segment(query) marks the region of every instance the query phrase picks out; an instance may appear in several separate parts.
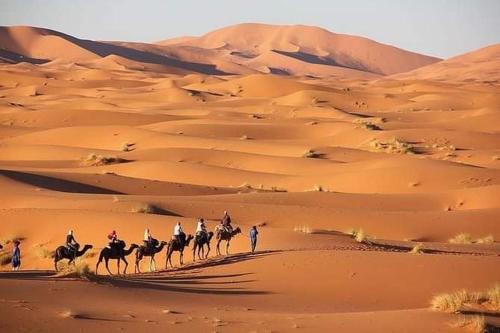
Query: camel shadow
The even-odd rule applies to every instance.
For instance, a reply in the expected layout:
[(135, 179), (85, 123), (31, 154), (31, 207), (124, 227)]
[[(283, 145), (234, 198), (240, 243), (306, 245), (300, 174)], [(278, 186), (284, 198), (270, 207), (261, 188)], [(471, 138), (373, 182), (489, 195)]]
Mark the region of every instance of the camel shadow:
[(49, 281), (54, 274), (54, 271), (46, 270), (28, 270), (24, 271), (12, 271), (0, 272), (0, 280), (3, 279), (26, 280)]
[[(263, 295), (270, 294), (270, 292), (258, 290), (251, 290), (244, 286), (257, 280), (247, 278), (255, 273), (246, 272), (234, 274), (207, 274), (199, 275), (203, 268), (218, 266), (227, 265), (248, 260), (257, 259), (261, 257), (274, 254), (281, 251), (261, 251), (263, 252), (237, 254), (224, 257), (218, 257), (209, 259), (205, 261), (192, 263), (185, 266), (166, 271), (160, 271), (156, 273), (148, 273), (131, 275), (123, 277), (110, 277), (104, 276), (94, 277), (93, 279), (98, 282), (109, 284), (116, 287), (145, 289), (194, 294), (233, 295)], [(176, 275), (166, 275), (172, 273)]]

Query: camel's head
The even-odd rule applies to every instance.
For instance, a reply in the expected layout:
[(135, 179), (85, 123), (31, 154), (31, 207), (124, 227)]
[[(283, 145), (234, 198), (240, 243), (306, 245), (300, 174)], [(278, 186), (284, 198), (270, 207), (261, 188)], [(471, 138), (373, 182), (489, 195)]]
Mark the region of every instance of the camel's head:
[(209, 241), (214, 235), (214, 232), (210, 231), (209, 233), (208, 231), (208, 237)]
[(166, 241), (161, 241), (160, 245), (163, 246), (167, 245), (169, 243)]
[(238, 234), (241, 233), (241, 228), (240, 227), (236, 227), (238, 228), (234, 229), (234, 234)]
[(131, 249), (139, 248), (139, 245), (138, 245), (134, 243), (133, 242), (130, 246)]
[(94, 247), (90, 244), (85, 244), (83, 249), (86, 250), (92, 249)]
[(190, 241), (194, 238), (194, 236), (190, 234), (189, 234), (186, 239), (186, 243), (185, 241), (186, 246), (189, 246)]

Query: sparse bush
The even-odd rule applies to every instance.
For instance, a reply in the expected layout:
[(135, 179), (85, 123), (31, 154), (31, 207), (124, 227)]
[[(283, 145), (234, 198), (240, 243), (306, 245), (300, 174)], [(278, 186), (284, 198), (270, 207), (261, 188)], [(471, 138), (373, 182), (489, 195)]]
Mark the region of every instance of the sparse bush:
[(487, 299), (490, 306), (496, 311), (500, 311), (500, 284), (496, 284), (496, 285), (487, 291)]
[(13, 243), (13, 242), (17, 240), (19, 241), (23, 241), (25, 238), (22, 236), (15, 234), (9, 234), (5, 236), (0, 240), (0, 243), (7, 244)]
[(249, 140), (249, 137), (246, 135), (242, 135), (240, 138), (240, 140)]
[(49, 259), (54, 257), (55, 253), (54, 251), (51, 251), (42, 245), (35, 245), (34, 248), (35, 248), (34, 251), (36, 256), (41, 259)]
[(60, 272), (56, 276), (63, 277), (75, 277), (85, 279), (90, 279), (94, 274), (90, 269), (89, 265), (81, 258), (77, 258), (73, 264), (61, 263), (60, 268)]
[(120, 163), (124, 162), (126, 160), (113, 156), (108, 156), (98, 155), (94, 153), (90, 153), (83, 162), (82, 164), (85, 166), (100, 166), (113, 164)]
[(122, 151), (124, 152), (128, 152), (132, 150), (133, 150), (133, 148), (134, 144), (132, 143), (124, 143), (121, 148)]
[(394, 139), (385, 142), (375, 139), (370, 141), (369, 145), (372, 150), (386, 152), (386, 153), (403, 154), (411, 154), (415, 153), (415, 149), (413, 145), (398, 139), (394, 138)]
[(486, 332), (486, 324), (484, 316), (480, 315), (467, 316), (463, 315), (465, 316), (460, 316), (459, 318), (453, 326), (463, 328), (468, 328), (471, 332), (476, 333), (482, 333)]
[(318, 158), (322, 155), (321, 154), (313, 150), (309, 149), (310, 150), (305, 151), (303, 155), (304, 158)]
[(415, 245), (410, 252), (410, 253), (415, 254), (420, 254), (424, 253), (423, 248), (423, 244), (421, 243), (419, 243)]
[(492, 155), (492, 160), (496, 160), (494, 161), (499, 160), (500, 160), (500, 156), (496, 155), (494, 155), (493, 157)]
[(368, 239), (368, 237), (365, 232), (362, 228), (358, 228), (360, 229), (349, 229), (347, 233), (353, 237), (357, 242), (362, 243), (367, 241)]
[(456, 244), (474, 244), (472, 243), (480, 244), (490, 244), (494, 242), (494, 239), (492, 235), (488, 235), (484, 237), (475, 239), (475, 241), (473, 238), (470, 234), (466, 233), (462, 233), (457, 235), (449, 240), (449, 243)]
[(450, 239), (449, 238), (449, 243), (456, 244), (472, 244), (473, 240), (471, 235), (467, 233), (461, 233)]
[(324, 190), (322, 186), (320, 185), (316, 185), (318, 184), (314, 185), (313, 190), (319, 192), (323, 192)]
[(481, 244), (492, 244), (494, 241), (494, 237), (491, 235), (487, 235), (489, 236), (484, 236), (486, 237), (476, 239), (476, 243)]
[(160, 210), (157, 206), (153, 205), (154, 204), (145, 203), (133, 208), (132, 212), (136, 213), (151, 214), (158, 214)]
[(12, 255), (11, 251), (2, 251), (4, 252), (0, 252), (0, 265), (3, 266), (10, 264), (12, 260)]

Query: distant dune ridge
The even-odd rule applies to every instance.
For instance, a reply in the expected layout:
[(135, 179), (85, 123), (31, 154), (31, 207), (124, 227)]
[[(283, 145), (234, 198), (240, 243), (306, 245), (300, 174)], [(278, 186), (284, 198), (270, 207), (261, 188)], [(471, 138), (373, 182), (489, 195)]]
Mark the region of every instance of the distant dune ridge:
[(440, 59), (407, 51), (360, 37), (333, 33), (322, 28), (300, 25), (282, 26), (248, 23), (219, 29), (199, 37), (179, 37), (154, 44), (122, 42), (102, 42), (79, 39), (53, 30), (24, 26), (0, 27), (0, 60), (10, 63), (22, 62), (43, 63), (51, 61), (77, 62), (94, 61), (107, 56), (113, 55), (144, 64), (144, 70), (152, 64), (166, 67), (166, 71), (185, 71), (209, 74), (233, 74), (268, 73), (287, 75), (346, 76), (373, 78), (378, 76), (400, 73), (438, 62)]
[[(154, 43), (88, 41), (47, 29), (27, 27), (0, 28), (0, 245), (0, 332), (34, 331), (52, 333), (86, 331), (104, 333), (117, 331), (219, 332), (472, 332), (467, 321), (476, 317), (479, 329), (500, 326), (498, 298), (500, 275), (500, 123), (499, 48), (498, 44), (443, 61), (358, 37), (335, 34), (316, 27), (243, 24), (218, 30), (199, 37), (185, 37)], [(134, 274), (135, 252), (128, 256), (127, 278), (107, 277), (103, 265), (96, 276), (93, 272), (111, 229), (128, 245), (141, 244), (147, 227), (158, 240), (171, 242), (174, 225), (180, 221), (186, 234), (194, 234), (200, 216), (212, 232), (226, 210), (231, 215), (232, 223), (243, 231), (230, 242), (230, 256), (216, 256), (216, 239), (212, 239), (210, 257), (193, 261), (192, 243), (184, 252), (184, 265), (180, 268), (179, 253), (174, 253), (173, 267), (165, 271), (166, 248), (156, 253), (157, 273), (150, 273), (149, 257), (136, 264), (145, 274)], [(64, 260), (57, 265), (63, 272), (54, 276), (53, 251), (64, 244), (68, 230), (74, 230), (77, 241), (94, 247), (80, 256), (74, 269)], [(21, 239), (22, 272), (8, 272), (15, 239)], [(257, 253), (249, 253), (249, 229), (258, 225)], [(445, 312), (463, 305), (464, 316)], [(117, 274), (118, 264), (112, 259), (109, 270)]]

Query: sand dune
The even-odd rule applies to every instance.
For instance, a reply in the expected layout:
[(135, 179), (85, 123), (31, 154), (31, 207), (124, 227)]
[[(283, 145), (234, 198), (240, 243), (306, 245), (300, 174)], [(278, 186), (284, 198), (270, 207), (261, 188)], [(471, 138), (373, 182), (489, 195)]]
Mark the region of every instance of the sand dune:
[[(0, 221), (0, 323), (0, 332), (24, 330), (55, 332), (86, 330), (93, 332), (159, 330), (171, 331), (438, 332), (466, 332), (468, 327), (453, 327), (459, 316), (430, 310), (429, 303), (435, 294), (459, 290), (484, 291), (500, 281), (499, 257), (500, 177), (500, 93), (494, 77), (499, 65), (496, 45), (442, 62), (362, 38), (336, 34), (315, 27), (251, 25), (245, 24), (218, 30), (200, 37), (187, 37), (157, 43), (93, 42), (42, 28), (16, 27), (0, 28)], [(166, 249), (156, 255), (158, 272), (150, 274), (148, 258), (139, 263), (143, 274), (134, 274), (135, 252), (128, 256), (128, 275), (108, 277), (101, 265), (98, 276), (91, 273), (112, 229), (129, 244), (142, 244), (143, 229), (150, 228), (157, 239), (170, 241), (174, 224), (180, 221), (188, 234), (195, 234), (196, 219), (203, 216), (212, 231), (226, 209), (243, 232), (231, 241), (230, 256), (215, 256), (215, 239), (208, 259), (193, 261), (192, 244), (185, 250), (183, 267), (176, 252), (173, 257), (174, 268), (165, 269)], [(55, 275), (51, 252), (63, 243), (68, 230), (73, 228), (80, 243), (94, 245), (77, 266), (90, 269), (91, 275)], [(7, 258), (15, 238), (22, 239), (22, 272), (10, 272)], [(467, 316), (482, 314), (490, 327), (500, 326), (497, 312), (474, 307)], [(257, 254), (249, 253), (248, 230), (255, 224), (260, 230)], [(423, 254), (410, 253), (415, 246), (423, 248)], [(115, 260), (109, 266), (116, 273)]]

